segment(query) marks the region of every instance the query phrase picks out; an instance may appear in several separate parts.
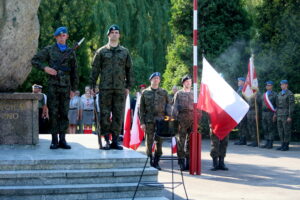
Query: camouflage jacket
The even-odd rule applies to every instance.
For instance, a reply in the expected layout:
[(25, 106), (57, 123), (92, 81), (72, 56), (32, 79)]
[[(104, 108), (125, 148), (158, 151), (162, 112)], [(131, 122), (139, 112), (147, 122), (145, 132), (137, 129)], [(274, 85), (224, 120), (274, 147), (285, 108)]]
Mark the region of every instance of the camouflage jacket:
[[(193, 102), (194, 104), (193, 97), (193, 93), (192, 91), (188, 92), (184, 92), (183, 89), (177, 92), (174, 97), (174, 102), (172, 110), (172, 116), (177, 117), (179, 113), (188, 112), (192, 112), (193, 110)], [(192, 114), (191, 116), (193, 116)]]
[[(70, 55), (61, 63), (59, 63), (64, 56), (64, 54), (71, 50), (72, 49), (68, 49), (62, 52), (60, 50), (57, 45), (58, 44), (55, 44), (51, 45), (44, 48), (35, 55), (32, 59), (32, 65), (37, 68), (43, 71), (45, 67), (48, 66), (57, 70), (58, 74), (56, 76), (48, 75), (48, 84), (50, 85), (54, 85), (64, 87), (68, 87), (70, 86), (72, 91), (73, 91), (77, 90), (78, 84), (77, 65), (75, 52)], [(57, 68), (59, 64), (63, 69), (65, 71), (58, 70)]]
[[(271, 92), (268, 96), (268, 98), (274, 107), (275, 109), (276, 107), (276, 101), (277, 93), (273, 91), (271, 91)], [(269, 109), (266, 104), (264, 98), (265, 93), (264, 92), (261, 96), (262, 107), (262, 111), (265, 112), (271, 112), (273, 111)]]
[(277, 108), (276, 111), (277, 116), (281, 116), (286, 115), (284, 116), (292, 117), (294, 110), (295, 102), (294, 95), (290, 90), (286, 90), (286, 92), (287, 93), (283, 94), (280, 92), (277, 94), (276, 103)]
[(128, 49), (124, 48), (123, 46), (111, 47), (108, 44), (98, 49), (94, 57), (92, 65), (91, 84), (92, 88), (95, 88), (96, 82), (100, 74), (100, 80), (99, 89), (121, 89), (130, 88), (132, 84), (132, 63), (130, 55)]
[(140, 118), (141, 124), (155, 122), (156, 119), (163, 119), (166, 114), (167, 116), (170, 112), (170, 107), (169, 103), (170, 103), (167, 91), (161, 88), (156, 89), (152, 89), (150, 86), (143, 91), (140, 102), (140, 106), (139, 110), (140, 114)]

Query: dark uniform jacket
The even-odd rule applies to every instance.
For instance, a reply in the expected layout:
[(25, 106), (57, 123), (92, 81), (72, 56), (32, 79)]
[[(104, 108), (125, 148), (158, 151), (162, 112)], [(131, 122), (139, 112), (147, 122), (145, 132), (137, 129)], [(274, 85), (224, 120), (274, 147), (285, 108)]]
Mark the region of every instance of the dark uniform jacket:
[(150, 86), (143, 91), (140, 102), (140, 118), (141, 124), (151, 123), (155, 122), (156, 119), (163, 119), (165, 115), (169, 114), (170, 110), (169, 103), (170, 103), (167, 91), (161, 88), (156, 89), (152, 89)]
[(283, 92), (279, 92), (276, 99), (276, 103), (277, 107), (276, 112), (277, 116), (287, 116), (291, 118), (294, 111), (295, 102), (294, 95), (290, 90), (286, 90), (286, 93), (284, 94), (281, 93)]
[(100, 80), (99, 89), (125, 89), (125, 88), (129, 89), (132, 85), (132, 63), (130, 55), (128, 49), (120, 45), (116, 47), (110, 47), (108, 44), (98, 49), (94, 57), (92, 65), (91, 84), (92, 88), (95, 88), (96, 82), (100, 74)]
[[(177, 92), (174, 97), (174, 102), (172, 112), (172, 116), (177, 117), (179, 113), (187, 112), (193, 112), (193, 93), (192, 91), (188, 92), (183, 92), (185, 91), (181, 90)], [(192, 114), (191, 116), (193, 116)]]
[[(71, 53), (66, 59), (64, 59), (62, 63), (60, 63), (62, 59), (67, 52), (71, 50), (72, 49), (68, 49), (62, 52), (60, 50), (57, 45), (58, 44), (54, 44), (46, 47), (37, 53), (32, 59), (32, 65), (37, 68), (43, 71), (45, 67), (48, 66), (57, 70), (58, 74), (57, 76), (48, 75), (48, 84), (51, 85), (59, 86), (63, 87), (67, 87), (71, 86), (71, 90), (73, 91), (77, 90), (78, 84), (77, 65), (75, 52)], [(60, 67), (59, 69), (56, 67)]]

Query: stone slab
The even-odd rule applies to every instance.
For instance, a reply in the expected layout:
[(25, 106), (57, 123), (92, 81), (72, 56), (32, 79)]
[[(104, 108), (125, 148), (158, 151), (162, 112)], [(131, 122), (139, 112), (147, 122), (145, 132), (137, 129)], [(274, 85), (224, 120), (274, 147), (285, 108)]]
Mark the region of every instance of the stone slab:
[(33, 145), (38, 144), (38, 104), (39, 94), (25, 93), (0, 93), (0, 145), (7, 144), (22, 144)]

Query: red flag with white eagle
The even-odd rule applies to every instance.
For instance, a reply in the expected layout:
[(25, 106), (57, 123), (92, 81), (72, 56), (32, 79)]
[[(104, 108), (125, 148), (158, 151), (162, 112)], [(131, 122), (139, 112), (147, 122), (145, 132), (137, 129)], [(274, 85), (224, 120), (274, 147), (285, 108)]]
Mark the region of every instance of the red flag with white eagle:
[(254, 64), (254, 60), (253, 56), (249, 59), (248, 68), (248, 73), (246, 79), (246, 81), (242, 90), (243, 96), (248, 99), (252, 97), (258, 90), (258, 82), (255, 68)]
[(206, 112), (209, 114), (211, 124), (212, 132), (221, 140), (228, 135), (233, 128), (240, 122), (248, 111), (249, 106), (231, 87), (214, 69), (208, 62), (204, 57), (203, 60), (203, 68), (202, 75), (201, 86), (197, 108)]
[(125, 111), (124, 121), (124, 125), (123, 142), (123, 146), (129, 148), (130, 146), (130, 142), (131, 132), (130, 134), (131, 126), (131, 115), (130, 102), (130, 98), (129, 93), (126, 98)]
[(141, 129), (140, 124), (140, 120), (138, 114), (140, 103), (141, 96), (140, 93), (137, 93), (137, 98), (134, 113), (132, 127), (131, 131), (130, 144), (130, 148), (136, 150), (140, 145), (144, 137), (144, 131)]

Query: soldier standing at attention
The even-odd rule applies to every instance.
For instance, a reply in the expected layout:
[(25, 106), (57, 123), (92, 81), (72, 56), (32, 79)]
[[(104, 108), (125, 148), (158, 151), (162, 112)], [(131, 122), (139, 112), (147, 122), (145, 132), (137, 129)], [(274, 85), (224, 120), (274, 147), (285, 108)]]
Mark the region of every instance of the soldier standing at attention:
[[(68, 112), (69, 106), (70, 96), (74, 96), (74, 91), (77, 90), (78, 80), (77, 69), (76, 56), (74, 52), (64, 59), (65, 53), (68, 53), (71, 49), (67, 46), (66, 42), (69, 36), (68, 31), (66, 27), (58, 27), (54, 33), (54, 36), (56, 40), (55, 44), (46, 47), (37, 53), (32, 59), (32, 65), (44, 71), (48, 74), (48, 99), (51, 99), (48, 103), (49, 111), (50, 128), (50, 132), (52, 135), (52, 140), (51, 144), (50, 149), (55, 149), (60, 148), (67, 149), (71, 149), (71, 146), (66, 143), (65, 135), (68, 129)], [(59, 143), (58, 140), (58, 135), (59, 133)]]
[[(140, 119), (141, 127), (146, 134), (146, 153), (150, 160), (150, 165), (160, 170), (159, 161), (162, 154), (162, 145), (163, 141), (159, 136), (154, 133), (157, 129), (157, 121), (163, 120), (166, 115), (168, 111), (169, 100), (167, 91), (159, 87), (161, 76), (159, 72), (154, 72), (149, 78), (151, 85), (143, 91), (140, 102)], [(156, 143), (155, 147), (154, 160), (152, 154), (152, 147), (154, 142)]]
[(280, 82), (282, 91), (278, 93), (276, 100), (276, 104), (277, 108), (276, 113), (274, 117), (274, 120), (277, 116), (277, 127), (281, 142), (281, 146), (276, 150), (287, 151), (289, 150), (289, 144), (291, 136), (291, 131), (292, 117), (294, 110), (295, 102), (294, 98), (294, 94), (289, 90), (288, 89), (288, 82), (287, 80), (283, 80)]
[(273, 143), (274, 137), (276, 130), (276, 123), (273, 119), (276, 110), (275, 106), (276, 102), (277, 93), (272, 90), (273, 88), (273, 81), (267, 81), (266, 84), (266, 89), (267, 91), (263, 94), (262, 99), (262, 126), (264, 134), (265, 140), (266, 138), (266, 143), (261, 147), (269, 149), (273, 148)]
[(190, 156), (189, 158), (190, 142), (190, 134), (192, 130), (193, 122), (193, 93), (191, 89), (192, 84), (192, 80), (190, 76), (187, 75), (182, 78), (181, 82), (184, 88), (175, 93), (174, 98), (174, 102), (172, 111), (172, 115), (178, 122), (179, 127), (178, 128), (178, 133), (176, 134), (178, 151), (177, 150), (178, 162), (181, 171), (189, 170), (189, 164)]
[(260, 101), (258, 101), (259, 99), (257, 98), (258, 94), (258, 92), (255, 92), (251, 97), (247, 99), (247, 103), (249, 104), (249, 110), (247, 114), (247, 125), (248, 133), (250, 137), (251, 143), (246, 145), (252, 147), (256, 147), (259, 145), (257, 141), (257, 132), (256, 125), (257, 121), (256, 120), (256, 115), (259, 113), (256, 113), (255, 106), (255, 100), (258, 105), (256, 106), (260, 105)]
[[(238, 145), (246, 145), (247, 143), (247, 117), (245, 114), (245, 116), (238, 125), (239, 133), (239, 141), (238, 141), (233, 144)], [(239, 77), (238, 80), (238, 88), (237, 93), (244, 99), (243, 95), (242, 94), (242, 90), (244, 86), (245, 82), (245, 78), (243, 77)]]
[[(99, 89), (101, 90), (100, 103), (100, 118), (101, 132), (105, 137), (106, 144), (103, 149), (107, 150), (112, 149), (123, 150), (123, 147), (119, 145), (118, 141), (122, 126), (125, 102), (125, 96), (129, 93), (129, 89), (132, 84), (132, 61), (128, 49), (127, 49), (119, 44), (120, 33), (120, 29), (118, 25), (113, 25), (107, 30), (107, 35), (109, 40), (107, 44), (96, 51), (92, 64), (91, 83), (92, 89), (95, 88), (97, 79), (100, 75), (100, 80)], [(112, 143), (109, 142), (109, 134), (112, 133)], [(110, 119), (112, 112), (112, 122)]]

